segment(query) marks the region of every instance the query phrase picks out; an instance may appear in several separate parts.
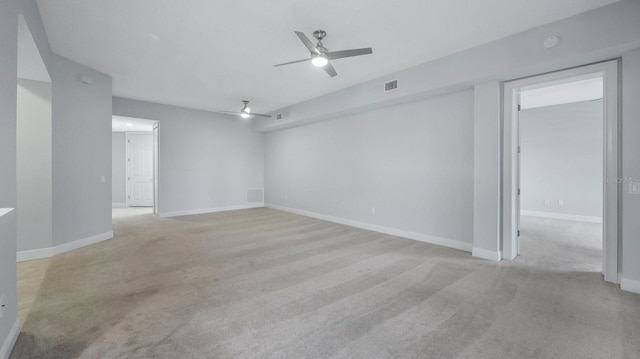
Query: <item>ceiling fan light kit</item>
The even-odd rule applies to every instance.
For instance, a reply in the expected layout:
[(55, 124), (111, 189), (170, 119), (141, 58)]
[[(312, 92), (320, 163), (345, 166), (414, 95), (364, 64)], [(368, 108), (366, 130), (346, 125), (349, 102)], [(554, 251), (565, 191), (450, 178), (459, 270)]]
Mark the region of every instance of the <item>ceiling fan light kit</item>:
[(317, 30), (313, 32), (313, 37), (317, 40), (317, 44), (313, 45), (311, 41), (304, 33), (297, 31), (294, 32), (309, 51), (310, 53), (310, 58), (273, 65), (276, 67), (309, 61), (316, 67), (321, 67), (332, 77), (337, 76), (337, 71), (332, 67), (331, 61), (343, 58), (350, 57), (372, 54), (373, 53), (372, 48), (366, 48), (346, 50), (330, 52), (323, 44), (322, 41), (327, 35), (325, 31), (321, 30)]

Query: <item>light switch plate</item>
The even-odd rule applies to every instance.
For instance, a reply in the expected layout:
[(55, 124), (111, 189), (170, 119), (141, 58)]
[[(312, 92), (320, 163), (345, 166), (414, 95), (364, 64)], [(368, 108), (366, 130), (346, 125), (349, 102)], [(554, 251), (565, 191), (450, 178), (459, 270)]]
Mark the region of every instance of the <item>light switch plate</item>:
[(630, 182), (629, 185), (629, 192), (632, 194), (640, 194), (640, 182)]

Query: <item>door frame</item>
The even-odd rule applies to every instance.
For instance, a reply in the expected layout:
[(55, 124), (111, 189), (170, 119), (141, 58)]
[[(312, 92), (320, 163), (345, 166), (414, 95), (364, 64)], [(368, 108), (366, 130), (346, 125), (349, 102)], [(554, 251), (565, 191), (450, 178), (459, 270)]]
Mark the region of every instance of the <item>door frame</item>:
[(513, 260), (518, 256), (518, 230), (517, 225), (519, 217), (518, 195), (519, 179), (519, 162), (518, 158), (519, 136), (518, 114), (519, 94), (522, 88), (593, 74), (600, 74), (603, 78), (604, 91), (603, 95), (604, 133), (603, 222), (603, 273), (605, 281), (619, 283), (618, 273), (619, 251), (619, 203), (621, 170), (620, 159), (620, 104), (619, 77), (620, 59), (603, 62), (510, 81), (503, 83), (502, 180), (502, 237), (502, 259)]
[(153, 137), (153, 170), (154, 174), (153, 187), (154, 198), (153, 199), (153, 213), (158, 216), (159, 212), (159, 155), (159, 139), (160, 137), (159, 122), (155, 122), (153, 125), (152, 135)]

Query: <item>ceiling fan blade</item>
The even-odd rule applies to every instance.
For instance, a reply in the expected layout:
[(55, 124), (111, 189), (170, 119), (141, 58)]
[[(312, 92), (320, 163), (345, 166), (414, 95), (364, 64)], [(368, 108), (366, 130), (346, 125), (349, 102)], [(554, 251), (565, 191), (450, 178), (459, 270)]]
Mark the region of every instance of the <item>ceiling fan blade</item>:
[(214, 110), (213, 112), (225, 114), (231, 114), (238, 115), (241, 114), (237, 111), (230, 111), (218, 110)]
[(254, 116), (256, 116), (269, 118), (273, 117), (271, 115), (256, 113), (252, 113), (249, 115)]
[(330, 62), (323, 67), (326, 72), (332, 77), (338, 76), (336, 71), (333, 67)]
[(300, 39), (308, 50), (312, 53), (319, 53), (319, 52), (310, 40), (304, 33), (297, 31), (295, 31), (296, 34)]
[(310, 61), (310, 59), (308, 58), (306, 59), (298, 60), (274, 65), (272, 66), (277, 67), (291, 64), (298, 63), (308, 61)]
[(333, 60), (343, 58), (356, 56), (372, 54), (373, 53), (372, 48), (363, 48), (359, 49), (356, 49), (337, 51), (327, 53), (326, 55), (329, 60)]

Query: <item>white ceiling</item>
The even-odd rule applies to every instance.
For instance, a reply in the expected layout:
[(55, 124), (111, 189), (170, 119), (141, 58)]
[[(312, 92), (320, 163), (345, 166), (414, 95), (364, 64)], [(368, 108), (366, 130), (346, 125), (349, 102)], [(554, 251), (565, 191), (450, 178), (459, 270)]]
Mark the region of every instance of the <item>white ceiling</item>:
[(112, 132), (125, 132), (148, 131), (153, 131), (153, 124), (157, 121), (142, 119), (120, 116), (112, 116)]
[(603, 77), (599, 77), (546, 86), (520, 92), (520, 101), (522, 109), (526, 109), (556, 105), (570, 103), (595, 100), (603, 98), (604, 86), (603, 81)]
[[(37, 0), (52, 49), (57, 53), (111, 75), (114, 95), (118, 96), (209, 110), (235, 110), (242, 99), (250, 99), (255, 112), (268, 112), (535, 27), (617, 1), (613, 0), (430, 0), (329, 0), (321, 1), (299, 0), (195, 0), (185, 1), (163, 0)], [(323, 70), (306, 63), (274, 68), (274, 64), (305, 58), (310, 55), (292, 31), (303, 31), (310, 37), (315, 29), (323, 29), (329, 34), (323, 42), (330, 51), (373, 46), (374, 55), (337, 60), (333, 63), (339, 75), (331, 79)]]
[(20, 15), (18, 19), (18, 78), (46, 82), (51, 82), (48, 72), (34, 41), (32, 35), (24, 18)]

